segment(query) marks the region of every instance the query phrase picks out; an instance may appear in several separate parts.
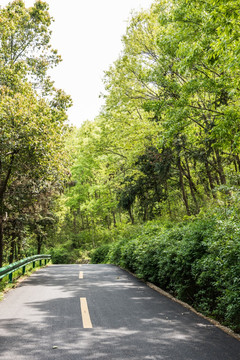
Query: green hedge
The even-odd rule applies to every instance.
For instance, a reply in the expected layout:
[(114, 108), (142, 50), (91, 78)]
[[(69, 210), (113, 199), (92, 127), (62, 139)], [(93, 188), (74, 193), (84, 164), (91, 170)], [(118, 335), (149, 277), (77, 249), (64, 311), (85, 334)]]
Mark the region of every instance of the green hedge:
[(240, 223), (233, 219), (226, 219), (222, 220), (216, 216), (211, 216), (207, 218), (198, 219), (176, 225), (172, 228), (150, 225), (143, 226), (140, 234), (130, 240), (122, 239), (110, 245), (105, 245), (93, 251), (91, 261), (97, 263), (112, 263), (123, 267), (135, 273), (146, 281), (150, 281), (173, 294), (180, 299), (187, 302), (206, 315), (214, 317), (224, 324), (231, 327), (234, 331), (240, 332)]

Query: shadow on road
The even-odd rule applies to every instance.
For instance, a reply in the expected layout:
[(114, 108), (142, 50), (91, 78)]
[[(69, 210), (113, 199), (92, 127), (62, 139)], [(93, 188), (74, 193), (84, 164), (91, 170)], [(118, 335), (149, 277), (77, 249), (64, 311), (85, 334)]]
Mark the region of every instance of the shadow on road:
[[(122, 270), (110, 265), (85, 265), (81, 268), (84, 272), (84, 278), (81, 282), (78, 277), (79, 265), (62, 265), (49, 267), (39, 271), (25, 281), (16, 289), (8, 294), (4, 302), (0, 304), (0, 359), (7, 360), (50, 360), (54, 359), (65, 360), (101, 360), (112, 359), (121, 360), (128, 359), (201, 360), (239, 360), (240, 348), (240, 342), (226, 334), (207, 321), (192, 313), (178, 304), (162, 296), (146, 286), (141, 282)], [(94, 329), (83, 329), (82, 324), (79, 301), (80, 296), (87, 298)], [(22, 308), (18, 303), (18, 297), (23, 291), (27, 297)], [(6, 310), (12, 301), (12, 309)]]

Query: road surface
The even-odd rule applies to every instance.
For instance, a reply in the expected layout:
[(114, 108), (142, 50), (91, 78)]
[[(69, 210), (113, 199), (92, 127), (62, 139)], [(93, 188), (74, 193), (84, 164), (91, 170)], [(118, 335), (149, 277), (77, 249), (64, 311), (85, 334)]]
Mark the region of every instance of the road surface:
[(213, 325), (172, 300), (165, 297), (147, 286), (126, 272), (113, 265), (94, 265), (86, 264), (81, 266), (77, 265), (54, 265), (41, 269), (25, 280), (15, 289), (6, 294), (5, 298), (0, 304), (0, 359), (7, 360), (121, 360), (128, 359), (173, 360), (240, 360), (240, 342)]

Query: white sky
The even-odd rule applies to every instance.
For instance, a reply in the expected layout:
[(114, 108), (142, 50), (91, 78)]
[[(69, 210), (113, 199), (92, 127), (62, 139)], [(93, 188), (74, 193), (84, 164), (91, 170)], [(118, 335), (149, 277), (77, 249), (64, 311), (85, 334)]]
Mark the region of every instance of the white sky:
[[(131, 11), (145, 9), (149, 8), (153, 0), (48, 0), (50, 14), (55, 20), (52, 29), (52, 46), (57, 49), (63, 60), (51, 74), (54, 81), (57, 87), (62, 89), (72, 97), (74, 103), (72, 108), (68, 111), (70, 123), (79, 126), (84, 120), (93, 120), (98, 114), (103, 100), (98, 97), (104, 89), (102, 81), (104, 74), (104, 70), (108, 70), (109, 66), (116, 60), (122, 48), (121, 38), (125, 33), (127, 25), (127, 21), (131, 16)], [(25, 0), (26, 7), (32, 6), (35, 0)], [(2, 7), (9, 3), (9, 0), (0, 0), (0, 4)]]

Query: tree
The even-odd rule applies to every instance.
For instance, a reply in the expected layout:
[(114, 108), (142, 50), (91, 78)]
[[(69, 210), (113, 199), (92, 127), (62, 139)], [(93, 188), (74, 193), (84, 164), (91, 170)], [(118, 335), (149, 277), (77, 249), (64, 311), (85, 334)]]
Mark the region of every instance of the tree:
[[(73, 227), (93, 229), (115, 226), (119, 222), (130, 222), (145, 221), (160, 216), (178, 218), (184, 215), (192, 216), (198, 214), (203, 206), (221, 199), (220, 188), (226, 189), (239, 179), (240, 160), (239, 155), (239, 69), (234, 59), (238, 58), (239, 30), (237, 20), (238, 9), (236, 0), (226, 2), (209, 0), (203, 2), (183, 0), (157, 0), (150, 9), (133, 15), (123, 39), (123, 52), (105, 74), (105, 103), (101, 112), (94, 122), (84, 124), (79, 133), (78, 151), (72, 171), (75, 185), (69, 191)], [(111, 216), (116, 220), (109, 221)]]
[[(0, 253), (0, 268), (3, 260), (3, 238), (4, 220), (6, 220), (6, 213), (10, 212), (6, 195), (15, 182), (26, 183), (26, 195), (35, 191), (43, 186), (44, 182), (51, 182), (53, 186), (58, 187), (62, 186), (65, 178), (64, 159), (62, 155), (63, 137), (65, 130), (66, 111), (71, 103), (70, 98), (61, 91), (54, 88), (47, 75), (47, 69), (59, 62), (59, 57), (49, 44), (50, 40), (50, 32), (49, 28), (51, 21), (46, 2), (36, 1), (33, 7), (26, 9), (23, 1), (14, 1), (0, 12), (0, 38), (1, 42), (0, 51), (0, 89), (1, 93), (0, 112), (1, 123), (0, 128)], [(30, 190), (28, 184), (33, 184)]]

